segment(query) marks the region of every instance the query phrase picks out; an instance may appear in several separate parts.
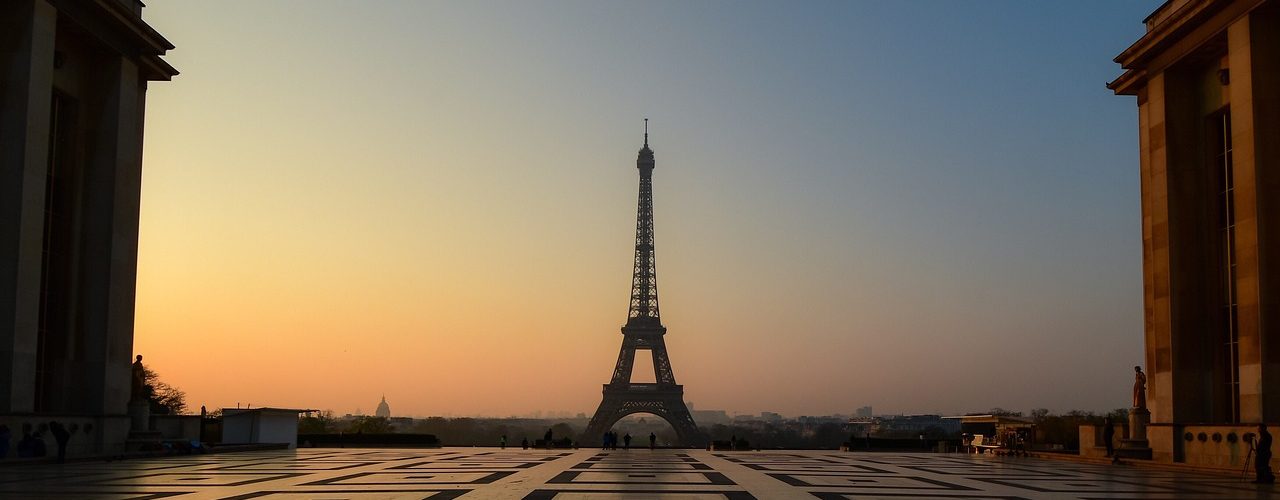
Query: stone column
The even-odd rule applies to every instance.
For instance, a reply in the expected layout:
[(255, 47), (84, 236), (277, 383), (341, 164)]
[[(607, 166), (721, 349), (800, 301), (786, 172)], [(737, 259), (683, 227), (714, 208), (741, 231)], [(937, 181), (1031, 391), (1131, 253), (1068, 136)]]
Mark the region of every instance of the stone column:
[(43, 241), (45, 190), (57, 11), (44, 0), (16, 0), (3, 2), (0, 11), (0, 95), (0, 175), (0, 413), (34, 411)]
[(86, 381), (82, 397), (87, 412), (118, 416), (128, 411), (134, 321), (141, 176), (141, 110), (144, 88), (140, 82), (138, 66), (126, 57), (116, 56), (112, 61), (103, 61), (101, 88), (103, 107), (98, 123), (93, 157), (87, 158), (86, 183), (98, 187), (85, 193), (82, 237), (88, 250), (83, 253), (84, 268), (80, 285), (83, 292), (81, 314), (85, 340), (83, 365), (94, 378)]

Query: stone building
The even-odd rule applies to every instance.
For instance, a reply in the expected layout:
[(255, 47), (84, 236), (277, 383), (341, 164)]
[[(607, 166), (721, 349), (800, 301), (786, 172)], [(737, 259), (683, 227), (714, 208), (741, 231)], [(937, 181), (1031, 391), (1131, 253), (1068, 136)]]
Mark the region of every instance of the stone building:
[(1168, 0), (1145, 20), (1147, 32), (1115, 59), (1125, 72), (1107, 86), (1120, 95), (1137, 96), (1139, 125), (1145, 328), (1145, 365), (1149, 374), (1147, 404), (1152, 415), (1148, 435), (1154, 460), (1226, 466), (1245, 460), (1250, 423), (1280, 421), (1280, 0)]
[(0, 188), (0, 423), (9, 427), (15, 441), (28, 432), (41, 435), (51, 450), (53, 440), (45, 426), (56, 419), (73, 430), (69, 445), (72, 455), (120, 451), (128, 431), (127, 403), (130, 398), (144, 106), (148, 81), (168, 81), (178, 72), (160, 58), (172, 45), (141, 18), (143, 4), (137, 0), (6, 0), (0, 3)]
[(376, 408), (375, 413), (375, 417), (391, 418), (391, 412), (389, 406), (384, 395), (379, 403)]

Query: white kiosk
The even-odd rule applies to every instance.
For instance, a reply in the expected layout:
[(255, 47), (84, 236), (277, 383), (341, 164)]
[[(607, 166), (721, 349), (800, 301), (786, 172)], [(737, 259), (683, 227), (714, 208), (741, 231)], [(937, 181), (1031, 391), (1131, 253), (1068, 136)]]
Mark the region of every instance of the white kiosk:
[(223, 408), (221, 442), (225, 444), (274, 443), (287, 443), (290, 449), (296, 449), (299, 414), (312, 412), (316, 410), (271, 408), (266, 407), (253, 409)]

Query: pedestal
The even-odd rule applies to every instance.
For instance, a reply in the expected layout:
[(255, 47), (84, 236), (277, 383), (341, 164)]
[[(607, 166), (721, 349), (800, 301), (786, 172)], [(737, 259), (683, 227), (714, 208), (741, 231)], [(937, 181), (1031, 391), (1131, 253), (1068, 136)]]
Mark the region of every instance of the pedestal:
[(128, 410), (130, 418), (130, 432), (145, 432), (150, 430), (150, 403), (145, 400), (140, 401), (130, 401), (128, 405)]
[(1150, 419), (1150, 411), (1144, 408), (1132, 408), (1129, 415), (1130, 433), (1130, 440), (1145, 442), (1147, 441), (1147, 434), (1146, 429)]
[(1129, 439), (1121, 439), (1121, 447), (1115, 452), (1121, 457), (1151, 460), (1152, 452), (1148, 442), (1146, 429), (1150, 419), (1150, 412), (1144, 408), (1132, 408), (1129, 415)]

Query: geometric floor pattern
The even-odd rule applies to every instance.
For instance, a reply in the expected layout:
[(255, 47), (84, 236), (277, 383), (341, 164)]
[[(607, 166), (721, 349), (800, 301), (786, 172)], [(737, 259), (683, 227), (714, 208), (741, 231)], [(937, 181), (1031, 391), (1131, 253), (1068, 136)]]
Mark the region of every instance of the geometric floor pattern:
[(428, 450), (361, 449), (312, 449), (235, 453), (110, 462), (79, 462), (67, 464), (0, 467), (0, 499), (251, 499), (284, 500), (505, 498), (534, 500), (639, 499), (643, 498), (702, 499), (985, 499), (1232, 499), (1280, 497), (1279, 489), (1251, 484), (1237, 477), (1031, 459), (952, 454), (841, 453), (829, 451), (711, 452), (696, 450), (560, 451), (483, 448), (448, 448)]

